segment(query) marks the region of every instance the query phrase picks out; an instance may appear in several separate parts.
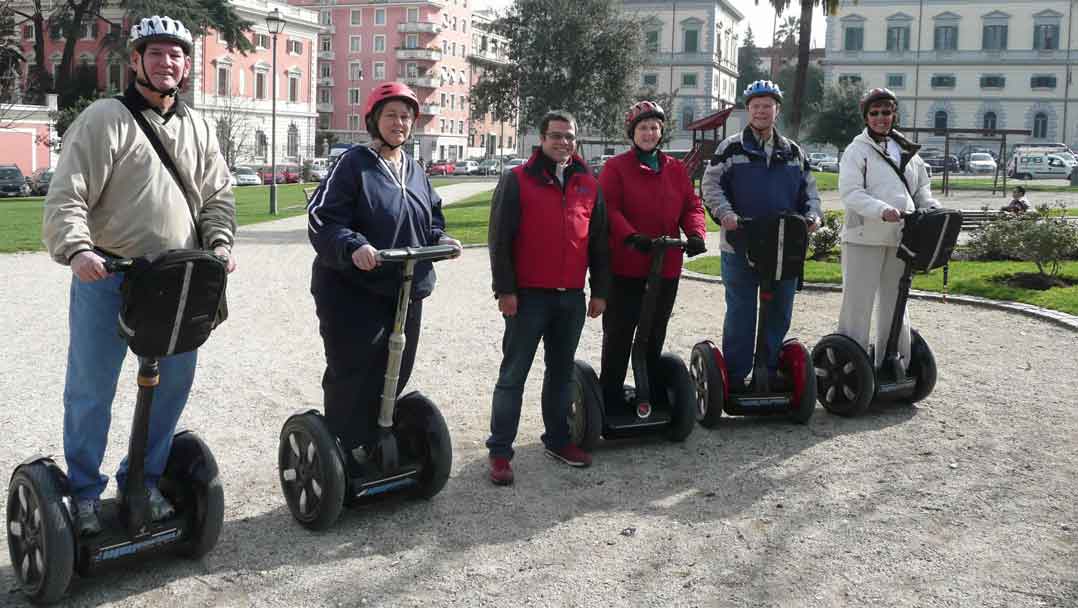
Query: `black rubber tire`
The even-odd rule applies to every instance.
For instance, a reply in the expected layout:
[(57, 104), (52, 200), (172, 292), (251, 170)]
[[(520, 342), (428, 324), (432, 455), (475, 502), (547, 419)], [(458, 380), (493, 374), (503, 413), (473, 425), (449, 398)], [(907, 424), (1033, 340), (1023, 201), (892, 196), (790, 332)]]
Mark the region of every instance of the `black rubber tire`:
[(693, 380), (682, 358), (672, 353), (665, 353), (660, 356), (659, 363), (659, 375), (666, 391), (667, 399), (670, 409), (671, 420), (666, 433), (669, 440), (675, 442), (682, 442), (690, 435), (695, 425), (696, 393)]
[(927, 398), (933, 391), (937, 380), (937, 365), (933, 353), (921, 335), (915, 330), (911, 330), (911, 345), (910, 362), (907, 371), (908, 375), (916, 379), (916, 386), (910, 400), (912, 404)]
[(710, 429), (719, 425), (723, 412), (725, 397), (725, 389), (721, 371), (715, 357), (716, 347), (709, 341), (696, 343), (692, 350), (690, 374), (694, 384), (695, 392), (695, 419), (702, 426)]
[(9, 553), (13, 570), (22, 591), (34, 604), (51, 604), (62, 598), (73, 576), (75, 556), (75, 540), (70, 518), (66, 511), (60, 484), (47, 465), (39, 461), (17, 467), (9, 485), (6, 515)]
[[(342, 511), (347, 487), (342, 457), (336, 441), (328, 429), (321, 415), (315, 412), (291, 416), (285, 423), (280, 434), (278, 465), (281, 487), (292, 515), (300, 525), (312, 530), (324, 530), (334, 523)], [(295, 471), (296, 479), (285, 479), (288, 470)], [(309, 496), (314, 496), (314, 505), (310, 507)]]
[(603, 405), (601, 388), (597, 374), (587, 362), (576, 359), (570, 389), (570, 400), (568, 418), (570, 441), (583, 451), (592, 451), (597, 444), (603, 430)]
[(198, 560), (214, 548), (219, 538), (224, 518), (224, 496), (217, 463), (207, 444), (193, 432), (182, 432), (174, 436), (165, 471), (159, 483), (162, 493), (172, 502), (178, 513), (190, 513), (192, 534), (190, 539), (179, 544), (174, 551), (178, 556)]
[[(807, 424), (813, 415), (815, 410), (817, 397), (817, 386), (815, 370), (812, 359), (806, 347), (798, 341), (792, 339), (786, 341), (783, 346), (783, 353), (780, 359), (780, 365), (784, 374), (794, 382), (801, 382), (801, 393), (796, 403), (792, 403), (789, 418), (793, 421), (800, 424)], [(794, 357), (799, 357), (803, 362), (800, 366), (794, 361)], [(800, 379), (796, 378), (797, 374), (797, 367), (800, 367)]]
[(403, 453), (414, 455), (419, 463), (421, 469), (417, 478), (417, 485), (411, 495), (417, 498), (429, 499), (438, 494), (445, 486), (449, 478), (452, 466), (453, 451), (451, 436), (444, 418), (435, 404), (419, 392), (412, 392), (397, 399), (394, 417), (394, 434)]
[(861, 346), (848, 337), (840, 334), (830, 334), (822, 338), (813, 349), (812, 359), (817, 381), (817, 399), (831, 413), (842, 416), (855, 416), (864, 412), (870, 405), (875, 395), (876, 383), (874, 366)]

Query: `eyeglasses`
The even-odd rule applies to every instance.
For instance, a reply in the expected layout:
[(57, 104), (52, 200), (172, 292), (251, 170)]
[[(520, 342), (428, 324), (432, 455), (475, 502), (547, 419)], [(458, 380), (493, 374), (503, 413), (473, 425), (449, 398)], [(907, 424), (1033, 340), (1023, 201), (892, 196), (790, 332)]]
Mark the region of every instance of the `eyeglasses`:
[(575, 135), (570, 133), (548, 132), (545, 136), (545, 138), (554, 141), (563, 141), (570, 144), (575, 142)]
[(889, 117), (894, 113), (890, 110), (873, 110), (868, 112), (868, 116), (874, 117), (878, 116)]

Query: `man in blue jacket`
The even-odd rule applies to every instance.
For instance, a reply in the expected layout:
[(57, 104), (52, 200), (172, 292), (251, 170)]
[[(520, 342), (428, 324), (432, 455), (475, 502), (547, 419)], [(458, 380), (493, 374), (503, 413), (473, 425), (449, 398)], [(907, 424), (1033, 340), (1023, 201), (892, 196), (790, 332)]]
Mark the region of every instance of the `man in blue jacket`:
[[(804, 154), (796, 143), (780, 135), (775, 126), (783, 98), (780, 88), (769, 80), (752, 82), (743, 94), (751, 123), (743, 131), (728, 138), (721, 143), (703, 177), (702, 184), (704, 203), (711, 217), (720, 224), (721, 271), (725, 290), (726, 314), (724, 322), (722, 351), (727, 364), (731, 392), (746, 391), (745, 380), (751, 370), (755, 343), (759, 281), (748, 263), (743, 242), (731, 242), (730, 233), (738, 229), (738, 218), (764, 218), (788, 211), (804, 215), (810, 221), (809, 232), (819, 227), (822, 214), (816, 184)], [(769, 303), (766, 335), (768, 369), (776, 386), (782, 386), (784, 380), (777, 373), (779, 351), (791, 322), (796, 278), (778, 282), (773, 300)]]

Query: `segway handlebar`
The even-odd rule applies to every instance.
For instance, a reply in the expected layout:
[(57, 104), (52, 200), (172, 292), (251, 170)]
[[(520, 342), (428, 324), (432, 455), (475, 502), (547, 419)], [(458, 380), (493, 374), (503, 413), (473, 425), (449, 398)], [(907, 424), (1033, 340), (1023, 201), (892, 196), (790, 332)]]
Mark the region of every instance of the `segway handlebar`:
[(663, 235), (652, 239), (652, 248), (662, 249), (674, 247), (685, 249), (687, 245), (687, 240)]
[(376, 257), (383, 262), (405, 262), (410, 260), (421, 261), (436, 261), (450, 258), (460, 253), (460, 249), (452, 245), (434, 245), (422, 247), (411, 247), (392, 249), (384, 249), (377, 252)]
[(128, 258), (113, 258), (105, 257), (104, 266), (107, 272), (112, 273), (118, 273), (130, 271), (134, 268), (135, 260)]

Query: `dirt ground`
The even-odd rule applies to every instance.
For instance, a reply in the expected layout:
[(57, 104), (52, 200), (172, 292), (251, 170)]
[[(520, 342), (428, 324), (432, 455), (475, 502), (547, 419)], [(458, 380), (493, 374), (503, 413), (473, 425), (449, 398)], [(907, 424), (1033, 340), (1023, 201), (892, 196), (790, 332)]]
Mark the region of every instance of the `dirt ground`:
[[(237, 251), (241, 265), (230, 286), (231, 317), (201, 350), (199, 376), (182, 424), (199, 432), (216, 453), (226, 494), (225, 526), (217, 548), (200, 562), (157, 560), (109, 575), (73, 582), (71, 606), (667, 606), (819, 607), (824, 606), (1078, 607), (1078, 506), (1076, 502), (1078, 408), (1078, 335), (1026, 317), (950, 304), (914, 302), (910, 313), (940, 362), (936, 392), (920, 405), (881, 404), (859, 419), (843, 419), (818, 408), (810, 423), (801, 427), (778, 419), (728, 419), (714, 432), (699, 427), (680, 445), (654, 439), (600, 443), (591, 469), (573, 470), (543, 456), (538, 399), (543, 362), (537, 360), (527, 387), (512, 488), (493, 487), (486, 479), (490, 397), (497, 371), (502, 323), (491, 298), (486, 250), (469, 249), (460, 260), (438, 264), (439, 287), (427, 303), (419, 355), (412, 383), (440, 405), (454, 438), (454, 471), (444, 491), (429, 502), (393, 501), (345, 514), (328, 532), (312, 534), (292, 521), (277, 482), (276, 453), (281, 424), (295, 410), (320, 406), (323, 357), (308, 284), (311, 254), (302, 217), (244, 229)], [(0, 255), (7, 288), (0, 291), (2, 429), (0, 465), (6, 473), (34, 452), (60, 454), (68, 272), (41, 254)], [(696, 340), (719, 337), (724, 309), (722, 286), (684, 280), (668, 335), (667, 349), (686, 358)], [(798, 297), (791, 334), (811, 345), (836, 325), (838, 294), (804, 292)], [(121, 380), (105, 471), (113, 472), (126, 446), (134, 397), (134, 362), (130, 359)], [(6, 548), (0, 552), (0, 604), (22, 605)], [(585, 327), (578, 356), (598, 364), (602, 325), (593, 319)]]

